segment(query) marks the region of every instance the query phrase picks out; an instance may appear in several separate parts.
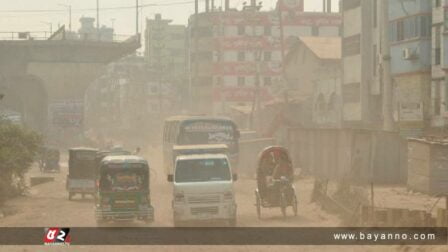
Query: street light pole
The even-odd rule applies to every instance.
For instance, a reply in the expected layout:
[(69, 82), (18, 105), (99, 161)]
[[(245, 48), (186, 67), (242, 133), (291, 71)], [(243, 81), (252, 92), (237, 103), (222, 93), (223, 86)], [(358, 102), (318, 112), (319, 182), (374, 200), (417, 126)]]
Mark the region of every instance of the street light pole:
[(381, 14), (380, 13), (381, 21), (381, 49), (382, 63), (383, 93), (383, 129), (387, 131), (391, 131), (394, 129), (393, 106), (393, 91), (391, 73), (391, 65), (389, 37), (389, 0), (382, 0), (378, 2), (381, 4), (379, 9)]
[(139, 21), (138, 23), (139, 15), (139, 11), (138, 7), (139, 8), (138, 4), (138, 0), (136, 0), (136, 35), (140, 34), (139, 33)]
[(69, 30), (71, 33), (72, 29), (72, 7), (73, 6), (64, 4), (60, 4), (58, 5), (63, 6), (67, 8), (68, 8), (69, 16)]
[(69, 10), (69, 30), (71, 33), (72, 29), (72, 9), (71, 5), (68, 6)]
[(98, 41), (100, 38), (100, 26), (99, 11), (99, 0), (96, 0), (96, 4), (97, 20), (97, 29)]

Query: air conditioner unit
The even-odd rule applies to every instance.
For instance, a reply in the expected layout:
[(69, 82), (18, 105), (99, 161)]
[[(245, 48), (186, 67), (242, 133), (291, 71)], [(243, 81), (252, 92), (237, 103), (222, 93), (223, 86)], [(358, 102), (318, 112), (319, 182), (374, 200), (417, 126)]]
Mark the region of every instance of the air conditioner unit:
[(416, 49), (408, 48), (404, 48), (402, 51), (402, 58), (405, 60), (411, 60), (416, 59), (418, 58), (418, 54)]

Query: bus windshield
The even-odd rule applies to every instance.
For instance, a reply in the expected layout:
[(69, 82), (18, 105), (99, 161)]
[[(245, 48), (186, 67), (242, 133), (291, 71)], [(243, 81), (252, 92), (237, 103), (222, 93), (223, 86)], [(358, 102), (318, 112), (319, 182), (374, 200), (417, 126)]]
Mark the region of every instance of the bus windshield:
[(234, 145), (237, 140), (235, 136), (235, 129), (232, 123), (224, 121), (195, 121), (191, 122), (185, 123), (181, 129), (179, 139), (179, 143), (183, 145), (208, 144), (228, 144), (230, 148)]
[(180, 183), (197, 182), (220, 181), (227, 181), (231, 180), (230, 168), (226, 159), (197, 159), (193, 160), (180, 160), (177, 162), (175, 174), (175, 182)]

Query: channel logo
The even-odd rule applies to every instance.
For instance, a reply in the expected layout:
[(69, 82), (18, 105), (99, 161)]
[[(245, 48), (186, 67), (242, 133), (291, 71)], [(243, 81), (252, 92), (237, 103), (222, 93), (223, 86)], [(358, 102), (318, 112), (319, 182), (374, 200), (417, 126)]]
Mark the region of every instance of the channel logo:
[(44, 237), (43, 242), (44, 240), (44, 245), (70, 245), (71, 240), (70, 233), (70, 228), (45, 228)]

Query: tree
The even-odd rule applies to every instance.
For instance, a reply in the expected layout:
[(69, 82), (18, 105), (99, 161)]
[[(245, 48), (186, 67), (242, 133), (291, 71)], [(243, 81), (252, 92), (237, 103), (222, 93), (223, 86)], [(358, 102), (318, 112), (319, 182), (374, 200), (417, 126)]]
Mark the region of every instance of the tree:
[(31, 166), (40, 148), (42, 142), (39, 134), (24, 127), (12, 123), (6, 120), (0, 118), (0, 205), (9, 197), (22, 193), (25, 188), (24, 176)]

